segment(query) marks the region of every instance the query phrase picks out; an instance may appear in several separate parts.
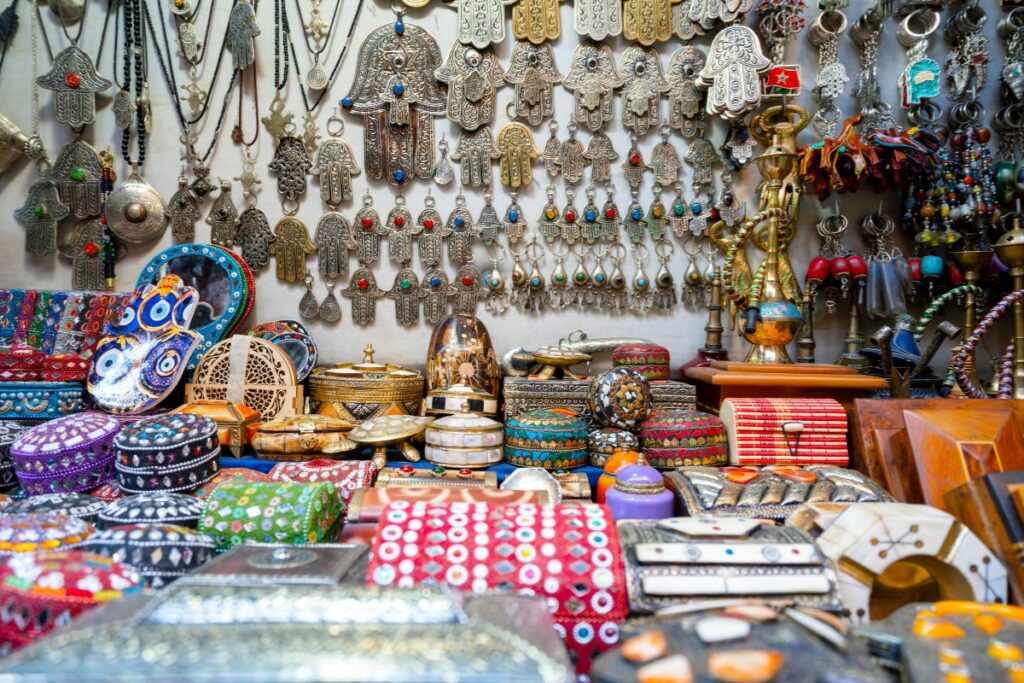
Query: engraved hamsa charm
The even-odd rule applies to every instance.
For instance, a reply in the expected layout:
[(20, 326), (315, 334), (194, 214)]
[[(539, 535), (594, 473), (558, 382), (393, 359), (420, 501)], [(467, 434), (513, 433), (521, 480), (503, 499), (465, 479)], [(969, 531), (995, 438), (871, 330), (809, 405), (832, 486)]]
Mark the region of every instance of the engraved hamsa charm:
[(504, 73), (498, 60), (491, 48), (481, 49), (456, 43), (452, 48), (444, 65), (435, 72), (437, 79), (448, 84), (446, 117), (468, 131), (472, 131), (491, 122), (495, 115), (497, 87), (504, 83)]
[(634, 46), (630, 46), (624, 51), (620, 65), (620, 73), (623, 79), (622, 94), (623, 101), (622, 122), (625, 129), (638, 136), (643, 136), (650, 128), (658, 126), (660, 119), (660, 103), (662, 94), (669, 90), (670, 86), (663, 75), (660, 62), (655, 51)]
[(531, 125), (536, 126), (553, 115), (553, 85), (562, 82), (563, 78), (557, 68), (551, 46), (547, 43), (536, 45), (519, 40), (514, 47), (509, 68), (504, 75), (505, 80), (515, 85), (514, 92), (513, 105), (516, 116), (524, 119)]
[(88, 54), (73, 44), (65, 49), (56, 56), (49, 72), (36, 78), (36, 83), (41, 87), (54, 92), (55, 102), (55, 119), (76, 129), (95, 121), (95, 93), (104, 91), (111, 86), (111, 81), (100, 76)]
[(74, 217), (82, 219), (99, 215), (101, 210), (100, 183), (101, 162), (97, 150), (77, 136), (61, 148), (60, 152), (49, 172), (50, 178), (57, 183), (61, 201), (70, 208)]
[(578, 46), (575, 50), (569, 72), (564, 81), (565, 87), (574, 93), (574, 118), (581, 125), (592, 131), (596, 132), (607, 122), (611, 120), (613, 113), (614, 90), (622, 85), (623, 81), (615, 68), (613, 55), (609, 46), (603, 44), (585, 43)]

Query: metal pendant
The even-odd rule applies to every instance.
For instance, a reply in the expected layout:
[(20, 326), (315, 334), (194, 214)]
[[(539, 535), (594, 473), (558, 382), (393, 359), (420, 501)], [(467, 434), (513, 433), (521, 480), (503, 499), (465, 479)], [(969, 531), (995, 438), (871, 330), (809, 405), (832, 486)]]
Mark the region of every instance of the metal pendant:
[(522, 240), (528, 226), (524, 218), (525, 214), (517, 201), (517, 193), (511, 193), (512, 197), (504, 216), (503, 227), (506, 237), (510, 244), (515, 244)]
[(489, 247), (495, 243), (502, 225), (492, 202), (492, 194), (489, 189), (484, 191), (484, 205), (476, 221), (476, 225), (477, 231), (484, 245)]
[(555, 202), (555, 190), (554, 186), (549, 186), (546, 191), (547, 195), (547, 201), (542, 210), (540, 218), (538, 222), (538, 229), (542, 237), (549, 243), (552, 242), (561, 235), (561, 229), (559, 225), (559, 219), (560, 213)]
[[(540, 270), (538, 260), (534, 259), (531, 270), (527, 278), (524, 288), (524, 294), (521, 304), (525, 311), (539, 311), (543, 309), (548, 301), (548, 295), (546, 289), (546, 282)], [(539, 250), (539, 245), (531, 244)]]
[(355, 250), (358, 246), (353, 239), (351, 226), (346, 218), (342, 214), (335, 212), (329, 212), (322, 217), (318, 223), (314, 237), (313, 242), (317, 250), (318, 270), (322, 278), (326, 281), (334, 281), (348, 274), (348, 261), (349, 251)]
[(547, 289), (548, 302), (553, 309), (560, 311), (563, 307), (569, 303), (568, 280), (568, 274), (564, 266), (564, 254), (555, 253), (556, 264), (551, 274), (550, 281), (550, 285)]
[(617, 36), (622, 32), (623, 26), (622, 7), (621, 0), (574, 0), (574, 27), (577, 34), (599, 41), (603, 40), (610, 36)]
[(672, 5), (682, 0), (623, 0), (623, 26), (622, 35), (627, 40), (636, 42), (644, 46), (649, 46), (658, 41), (667, 41), (672, 35)]
[(207, 196), (214, 192), (217, 188), (209, 182), (207, 177), (209, 173), (209, 169), (200, 167), (194, 167), (193, 172), (196, 178), (191, 184), (190, 188), (193, 194), (201, 201), (205, 200)]
[(327, 295), (319, 306), (319, 318), (323, 321), (329, 324), (334, 324), (338, 322), (342, 319), (342, 313), (340, 305), (334, 293), (334, 288), (335, 284), (332, 280), (328, 280), (326, 284), (328, 291)]
[(14, 217), (26, 230), (26, 249), (29, 253), (40, 256), (44, 256), (55, 251), (57, 247), (57, 227), (60, 221), (70, 215), (70, 209), (61, 202), (57, 185), (49, 179), (41, 178), (30, 187), (24, 204), (13, 213)]
[(253, 272), (257, 273), (268, 265), (270, 257), (270, 247), (275, 238), (265, 214), (253, 205), (240, 215), (234, 241), (241, 246), (241, 256)]
[(594, 184), (602, 184), (609, 183), (611, 179), (610, 167), (612, 163), (619, 158), (613, 147), (611, 140), (602, 132), (598, 132), (593, 135), (583, 156), (591, 163), (591, 179)]
[(672, 6), (672, 27), (675, 35), (684, 42), (690, 42), (699, 35), (703, 34), (704, 30), (698, 23), (691, 21), (688, 17), (688, 10), (690, 5), (701, 0), (686, 0)]
[(348, 96), (341, 101), (344, 108), (364, 117), (364, 148), (366, 173), (370, 179), (377, 180), (386, 177), (391, 182), (400, 184), (415, 177), (430, 178), (434, 171), (434, 126), (432, 117), (446, 112), (446, 97), (434, 74), (442, 63), (440, 51), (434, 38), (424, 29), (399, 19), (370, 32), (360, 49), (355, 82)]
[(693, 168), (692, 186), (696, 192), (700, 192), (704, 188), (711, 186), (714, 180), (714, 169), (719, 163), (719, 157), (713, 144), (701, 134), (693, 139), (684, 157), (685, 161)]
[[(536, 45), (519, 41), (514, 47), (509, 68), (504, 75), (505, 81), (514, 84), (513, 108), (516, 116), (525, 120), (532, 126), (540, 125), (543, 120), (552, 116), (554, 112), (553, 99), (553, 85), (562, 82), (563, 78), (558, 70), (551, 46), (547, 43)], [(520, 4), (525, 1), (533, 0), (520, 0)]]
[(571, 276), (571, 302), (581, 306), (591, 306), (594, 302), (594, 297), (593, 286), (590, 278), (590, 274), (587, 270), (585, 265), (586, 251), (576, 252), (577, 260), (577, 264)]
[(378, 299), (387, 294), (379, 288), (375, 280), (372, 270), (365, 267), (359, 267), (352, 275), (349, 287), (343, 291), (343, 295), (351, 300), (352, 316), (353, 322), (360, 326), (366, 326), (371, 324), (375, 321), (376, 304)]
[(389, 213), (384, 229), (386, 235), (388, 239), (388, 248), (389, 258), (392, 262), (405, 266), (412, 260), (412, 235), (414, 228), (414, 221), (412, 215), (405, 206), (404, 198), (400, 194), (396, 199), (397, 204)]
[(421, 292), (418, 286), (417, 274), (411, 268), (404, 268), (396, 274), (394, 282), (391, 288), (387, 293), (387, 297), (394, 301), (396, 319), (399, 325), (408, 327), (415, 325), (419, 322)]
[(683, 276), (684, 278), (682, 293), (684, 305), (691, 307), (695, 307), (700, 306), (704, 299), (704, 286), (703, 277), (696, 263), (696, 257), (694, 253), (687, 252), (689, 256), (688, 264)]
[(528, 186), (532, 181), (532, 166), (533, 160), (539, 158), (540, 154), (535, 145), (532, 134), (528, 127), (518, 122), (511, 122), (504, 125), (498, 134), (497, 145), (500, 155), (500, 170), (501, 182), (506, 186), (514, 190), (524, 186)]
[(182, 54), (188, 62), (195, 64), (198, 62), (202, 46), (202, 41), (200, 35), (195, 26), (191, 21), (185, 20), (178, 23), (178, 35), (179, 45)]
[(623, 223), (626, 234), (631, 243), (635, 245), (639, 244), (643, 242), (647, 231), (647, 226), (644, 217), (644, 211), (638, 200), (636, 192), (633, 197)]
[(722, 188), (716, 207), (720, 219), (724, 221), (726, 225), (732, 227), (741, 221), (745, 212), (742, 204), (739, 200), (733, 188), (733, 175), (727, 171), (723, 171), (720, 176)]
[(425, 267), (433, 267), (441, 262), (441, 247), (443, 238), (447, 233), (447, 229), (444, 225), (442, 217), (435, 207), (435, 199), (429, 195), (425, 200), (425, 209), (418, 215), (414, 236), (417, 242), (420, 261)]
[(335, 207), (352, 199), (352, 179), (360, 175), (361, 170), (350, 146), (341, 136), (344, 130), (344, 121), (335, 115), (328, 119), (327, 127), (330, 137), (321, 144), (317, 153), (316, 161), (310, 171), (313, 175), (318, 176), (321, 198), (328, 206)]
[[(78, 224), (59, 249), (61, 255), (71, 260), (72, 266), (71, 289), (85, 291), (97, 291), (105, 289), (103, 244), (104, 244), (103, 226), (99, 219), (91, 219)], [(123, 256), (124, 249), (114, 244), (115, 259)]]
[[(329, 79), (327, 71), (322, 64), (317, 60), (307, 73), (305, 77), (307, 86), (310, 90), (319, 91), (327, 87)], [(330, 295), (333, 299), (333, 294)]]
[(500, 151), (494, 144), (489, 126), (470, 132), (462, 132), (456, 149), (451, 158), (461, 164), (461, 180), (464, 187), (478, 188), (491, 185), (492, 180), (492, 172), (491, 167), (494, 161), (500, 157)]
[(584, 146), (576, 137), (577, 126), (572, 121), (569, 126), (569, 138), (561, 144), (558, 157), (558, 166), (567, 184), (576, 184), (582, 180), (585, 168), (590, 163), (584, 153)]
[(721, 0), (688, 0), (684, 5), (686, 9), (686, 18), (702, 29), (701, 33), (711, 30), (720, 24), (731, 24), (739, 20), (754, 8), (755, 0), (737, 0), (733, 1)]
[(50, 8), (65, 25), (71, 25), (76, 24), (84, 18), (86, 0), (50, 0), (48, 3)]
[(109, 227), (118, 238), (129, 244), (139, 244), (159, 238), (163, 233), (166, 227), (165, 207), (159, 194), (138, 172), (134, 172), (115, 190), (107, 197), (105, 213)]
[(95, 122), (95, 93), (104, 91), (112, 85), (111, 81), (100, 76), (88, 54), (76, 46), (72, 44), (57, 55), (49, 72), (36, 78), (37, 85), (53, 92), (55, 100), (55, 119), (76, 129)]
[(541, 155), (542, 164), (552, 181), (559, 175), (560, 169), (558, 161), (561, 148), (561, 143), (557, 136), (558, 124), (555, 120), (548, 122), (549, 136)]
[(574, 194), (571, 190), (567, 190), (566, 195), (566, 204), (559, 219), (560, 234), (563, 241), (570, 245), (574, 244), (581, 239), (581, 228), (579, 224), (579, 215), (574, 204)]
[(668, 128), (662, 130), (662, 140), (653, 149), (651, 155), (651, 167), (654, 177), (655, 184), (665, 187), (673, 186), (679, 181), (681, 161), (677, 151), (669, 140)]
[(666, 224), (668, 219), (666, 210), (660, 196), (660, 188), (655, 188), (655, 196), (645, 218), (646, 227), (653, 239), (660, 240), (664, 237)]
[(706, 110), (709, 115), (738, 120), (761, 103), (762, 87), (760, 74), (768, 70), (771, 64), (762, 51), (759, 39), (752, 29), (744, 25), (739, 24), (726, 27), (715, 36), (705, 65), (698, 75), (698, 84), (708, 89)]
[(101, 160), (95, 149), (77, 136), (62, 147), (54, 164), (49, 171), (50, 178), (58, 184), (61, 201), (69, 207), (76, 218), (82, 219), (99, 215), (101, 209), (100, 184)]
[(676, 237), (683, 238), (687, 236), (687, 232), (689, 228), (689, 222), (687, 216), (687, 207), (683, 192), (682, 183), (675, 185), (676, 193), (672, 203), (672, 208), (668, 220), (669, 227)]
[(255, 9), (249, 0), (240, 0), (234, 4), (229, 19), (227, 33), (227, 43), (232, 55), (234, 70), (244, 70), (255, 62), (255, 49), (254, 38), (261, 34), (256, 19)]
[(557, 40), (560, 34), (560, 25), (559, 0), (517, 0), (512, 6), (512, 32), (517, 40), (525, 40), (538, 45), (543, 44), (547, 41)]
[(614, 265), (608, 279), (608, 287), (605, 300), (605, 308), (611, 312), (620, 313), (629, 305), (629, 294), (626, 277), (621, 267), (625, 252), (624, 248), (620, 243), (612, 246), (610, 253), (617, 255), (612, 256)]
[(660, 261), (659, 269), (655, 277), (655, 294), (653, 303), (655, 308), (666, 311), (674, 307), (677, 302), (677, 296), (674, 278), (669, 267), (669, 262), (674, 252), (673, 244), (665, 239), (655, 238), (658, 239), (655, 249)]
[(734, 121), (729, 134), (722, 148), (731, 170), (739, 170), (753, 158), (756, 141), (745, 124), (741, 121)]
[(311, 275), (307, 275), (304, 280), (306, 291), (300, 301), (299, 306), (299, 312), (301, 317), (305, 319), (314, 319), (318, 317), (319, 311), (319, 303), (313, 293), (313, 287), (314, 281)]
[[(192, 117), (198, 117), (205, 104), (208, 94), (198, 83), (198, 70), (194, 65), (190, 70), (190, 80), (178, 87), (183, 93), (179, 99), (187, 103)], [(134, 102), (126, 91), (121, 90), (118, 94), (114, 104), (116, 120), (126, 122), (122, 127), (130, 126), (135, 109)]]
[(478, 303), (482, 295), (480, 287), (480, 272), (473, 264), (467, 264), (460, 267), (456, 275), (456, 280), (452, 297), (453, 307), (453, 313), (472, 316), (476, 315)]
[(448, 235), (448, 253), (449, 259), (453, 264), (460, 265), (472, 262), (473, 258), (472, 251), (472, 243), (475, 232), (472, 216), (466, 206), (465, 197), (460, 193), (456, 198), (456, 206), (449, 216), (446, 224)]
[[(574, 119), (590, 131), (596, 132), (607, 122), (611, 120), (613, 113), (614, 90), (624, 83), (615, 68), (613, 54), (609, 45), (589, 43), (578, 45), (574, 53), (570, 69), (564, 81), (565, 87), (574, 93)], [(618, 0), (614, 0), (613, 4), (618, 5)]]
[(43, 151), (38, 137), (33, 137), (38, 144), (31, 144), (32, 154), (29, 155), (30, 143), (29, 138), (20, 128), (4, 115), (0, 113), (0, 176), (18, 159), (24, 154), (28, 156), (36, 157)]
[(284, 216), (276, 225), (274, 229), (274, 239), (269, 248), (269, 253), (275, 257), (277, 278), (282, 281), (292, 283), (304, 281), (307, 274), (306, 257), (316, 252), (316, 247), (310, 240), (306, 225), (295, 216)]
[(644, 161), (635, 137), (633, 137), (631, 146), (626, 159), (622, 165), (624, 172), (624, 176), (632, 191), (636, 192), (643, 183), (644, 173), (651, 168)]
[(231, 194), (231, 185), (229, 181), (221, 180), (220, 185), (221, 193), (212, 205), (206, 220), (211, 227), (211, 243), (228, 247), (233, 246), (238, 224), (238, 212), (234, 205)]
[(279, 90), (271, 102), (268, 115), (261, 118), (261, 121), (273, 138), (276, 147), (285, 136), (294, 135), (295, 131), (294, 114), (285, 111), (285, 100)]
[(307, 184), (306, 176), (312, 165), (308, 156), (306, 146), (302, 140), (294, 136), (286, 135), (280, 139), (273, 158), (269, 165), (269, 170), (278, 176), (278, 192), (286, 199), (295, 201), (306, 192)]
[(438, 143), (439, 149), (439, 159), (435, 167), (432, 175), (434, 182), (441, 186), (449, 185), (454, 179), (454, 171), (448, 159), (448, 144), (446, 139), (443, 135)]
[(448, 300), (451, 295), (452, 291), (447, 274), (440, 268), (432, 267), (425, 272), (420, 285), (420, 296), (423, 301), (423, 312), (425, 321), (434, 326), (447, 315), (448, 307)]
[(457, 0), (453, 4), (458, 10), (457, 31), (456, 35), (458, 42), (471, 45), (479, 49), (484, 49), (492, 44), (505, 42), (505, 13), (504, 6), (511, 4), (517, 0)]
[[(644, 315), (652, 306), (654, 302), (654, 295), (651, 289), (650, 279), (646, 273), (643, 262), (644, 257), (638, 255), (636, 260), (637, 264), (637, 271), (633, 277), (632, 286), (632, 291), (630, 296), (629, 305), (630, 309), (639, 314)], [(642, 253), (646, 254), (646, 249), (640, 245), (636, 248), (638, 253)]]
[(602, 225), (602, 238), (608, 242), (614, 242), (618, 240), (619, 233), (622, 223), (621, 217), (618, 209), (611, 195), (611, 191), (609, 188), (609, 195), (602, 208), (600, 221)]
[(581, 225), (581, 236), (584, 242), (588, 244), (592, 244), (598, 240), (603, 233), (603, 227), (600, 218), (600, 213), (595, 203), (596, 191), (591, 185), (586, 188), (587, 202), (583, 210)]
[(491, 268), (483, 274), (484, 292), (484, 306), (488, 312), (495, 315), (505, 313), (510, 303), (510, 292), (501, 273), (497, 259), (492, 259)]
[(446, 61), (435, 73), (437, 80), (448, 84), (446, 117), (469, 132), (492, 122), (495, 113), (497, 87), (504, 83), (504, 73), (498, 60), (491, 48), (481, 49), (456, 43), (452, 48)]
[(173, 238), (180, 242), (195, 242), (195, 225), (199, 217), (199, 209), (197, 199), (190, 189), (187, 177), (183, 175), (178, 180), (179, 187), (168, 203), (167, 208), (167, 214), (170, 219)]
[(668, 125), (678, 130), (686, 137), (693, 137), (704, 108), (705, 92), (697, 85), (697, 77), (703, 69), (706, 63), (705, 54), (696, 46), (684, 46), (675, 52), (670, 59), (666, 77), (669, 87), (668, 93), (669, 105)]
[[(117, 127), (123, 129), (128, 128), (132, 123), (135, 116), (136, 108), (134, 100), (128, 92), (122, 88), (115, 95), (111, 108), (114, 114), (114, 122)], [(193, 107), (193, 115), (196, 110)]]
[(381, 224), (379, 216), (373, 207), (371, 198), (368, 194), (363, 200), (364, 206), (357, 212), (353, 225), (353, 238), (356, 244), (356, 253), (358, 262), (362, 265), (367, 265), (377, 262), (380, 257), (380, 245), (384, 230)]
[(659, 59), (654, 51), (632, 45), (624, 50), (619, 71), (623, 81), (622, 90), (623, 98), (622, 121), (624, 127), (634, 135), (641, 136), (660, 123), (660, 102), (662, 94), (669, 91), (670, 86), (663, 74)]

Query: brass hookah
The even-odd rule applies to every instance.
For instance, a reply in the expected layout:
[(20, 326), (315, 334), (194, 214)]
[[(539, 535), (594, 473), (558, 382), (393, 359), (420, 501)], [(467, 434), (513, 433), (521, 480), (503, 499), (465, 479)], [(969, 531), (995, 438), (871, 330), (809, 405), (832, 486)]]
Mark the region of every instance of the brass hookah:
[[(760, 140), (764, 138), (764, 131), (771, 131), (770, 143), (764, 153), (754, 159), (763, 177), (759, 190), (759, 213), (744, 222), (730, 240), (723, 269), (726, 296), (744, 313), (743, 336), (752, 345), (744, 362), (760, 364), (793, 363), (786, 347), (795, 337), (804, 318), (798, 303), (802, 298), (785, 249), (794, 237), (797, 221), (801, 187), (798, 175), (796, 135), (807, 123), (809, 116), (802, 108), (783, 106), (769, 108), (755, 118), (751, 129)], [(748, 285), (739, 283), (735, 278), (737, 264), (746, 264), (745, 246), (748, 239), (764, 250), (764, 258)], [(790, 116), (790, 112), (797, 115), (795, 120)]]

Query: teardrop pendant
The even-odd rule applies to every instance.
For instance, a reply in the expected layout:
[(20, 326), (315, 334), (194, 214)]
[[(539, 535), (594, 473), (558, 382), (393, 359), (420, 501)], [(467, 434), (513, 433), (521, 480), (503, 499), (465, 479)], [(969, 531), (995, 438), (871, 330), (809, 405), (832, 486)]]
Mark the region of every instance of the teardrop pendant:
[(599, 261), (594, 269), (590, 272), (590, 280), (595, 287), (602, 288), (608, 283), (608, 277), (600, 261)]
[(334, 282), (327, 282), (328, 291), (327, 295), (319, 307), (319, 316), (322, 321), (332, 324), (339, 322), (342, 316), (340, 305), (334, 294)]
[(299, 315), (305, 319), (315, 319), (319, 312), (319, 304), (313, 293), (313, 278), (307, 275), (304, 281), (306, 286), (306, 291), (299, 303)]

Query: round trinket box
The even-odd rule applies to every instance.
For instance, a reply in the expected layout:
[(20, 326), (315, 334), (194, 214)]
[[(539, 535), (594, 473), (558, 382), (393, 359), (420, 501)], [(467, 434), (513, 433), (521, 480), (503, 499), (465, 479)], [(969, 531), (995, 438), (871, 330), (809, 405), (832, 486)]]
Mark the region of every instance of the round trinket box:
[(620, 450), (639, 451), (639, 439), (632, 433), (618, 428), (608, 427), (590, 432), (588, 436), (588, 447), (590, 464), (597, 467), (603, 467), (608, 460), (615, 452)]
[(193, 571), (212, 559), (215, 553), (215, 545), (210, 537), (191, 528), (169, 524), (128, 524), (97, 531), (79, 546), (81, 550), (98, 554), (129, 566), (136, 570), (149, 586), (159, 588)]
[(86, 494), (72, 493), (68, 494), (45, 494), (26, 498), (21, 500), (13, 501), (2, 510), (6, 514), (19, 514), (48, 513), (77, 518), (90, 523), (95, 523), (99, 513), (106, 505), (102, 500)]
[(501, 423), (486, 417), (468, 412), (470, 408), (468, 404), (463, 404), (461, 414), (444, 417), (428, 425), (425, 434), (426, 443), (424, 455), (428, 461), (446, 467), (484, 467), (500, 462), (503, 456), (504, 429)]
[(7, 514), (5, 507), (4, 515), (0, 515), (0, 557), (13, 553), (25, 553), (73, 546), (81, 542), (93, 532), (92, 524), (74, 517), (45, 513)]
[(649, 381), (666, 380), (671, 378), (670, 354), (666, 348), (652, 343), (633, 343), (619, 346), (612, 352), (612, 362), (615, 367), (626, 367), (636, 370)]
[(220, 446), (217, 423), (209, 417), (186, 413), (173, 413), (142, 420), (126, 427), (119, 433), (115, 441), (117, 478), (122, 489), (129, 493), (141, 493), (147, 491), (192, 491), (211, 479), (220, 469)]
[(9, 455), (10, 448), (19, 435), (31, 428), (35, 424), (12, 420), (0, 420), (0, 491), (6, 491), (18, 485), (14, 464)]
[(521, 467), (542, 467), (546, 469), (570, 469), (586, 464), (588, 430), (585, 422), (575, 411), (555, 408), (524, 413), (507, 420), (505, 432), (505, 459), (512, 464)]
[(28, 495), (83, 492), (94, 489), (114, 478), (114, 440), (122, 425), (110, 416), (94, 411), (67, 416), (41, 424), (19, 435), (9, 449), (18, 480)]
[(606, 492), (605, 503), (612, 511), (612, 515), (616, 521), (629, 519), (640, 520), (658, 520), (672, 517), (674, 509), (674, 494), (667, 490), (662, 475), (654, 468), (645, 464), (623, 466), (617, 473), (614, 486)]
[(4, 607), (0, 612), (0, 654), (6, 654), (48, 634), (56, 627), (65, 625), (78, 615), (98, 605), (142, 590), (140, 579), (135, 570), (102, 556), (77, 550), (64, 550), (33, 554), (25, 554), (0, 565), (0, 602)]
[(106, 529), (116, 526), (133, 524), (138, 525), (146, 524), (173, 525), (191, 528), (196, 527), (205, 507), (203, 500), (190, 495), (161, 491), (152, 491), (126, 497), (107, 504), (98, 512), (96, 524), (99, 529)]
[(588, 398), (593, 417), (602, 425), (629, 430), (635, 429), (650, 413), (652, 402), (651, 390), (648, 381), (638, 372), (629, 368), (615, 368), (592, 378)]
[(364, 360), (359, 363), (342, 363), (333, 367), (319, 367), (314, 369), (308, 378), (309, 396), (318, 414), (339, 418), (351, 422), (361, 422), (380, 415), (393, 414), (419, 414), (424, 394), (424, 378), (418, 371), (398, 365), (375, 362), (373, 345), (368, 345), (364, 350)]
[(728, 445), (725, 425), (719, 417), (698, 411), (679, 410), (663, 410), (654, 413), (639, 426), (643, 456), (651, 466), (661, 469), (670, 469), (683, 466), (720, 466), (728, 463)]

